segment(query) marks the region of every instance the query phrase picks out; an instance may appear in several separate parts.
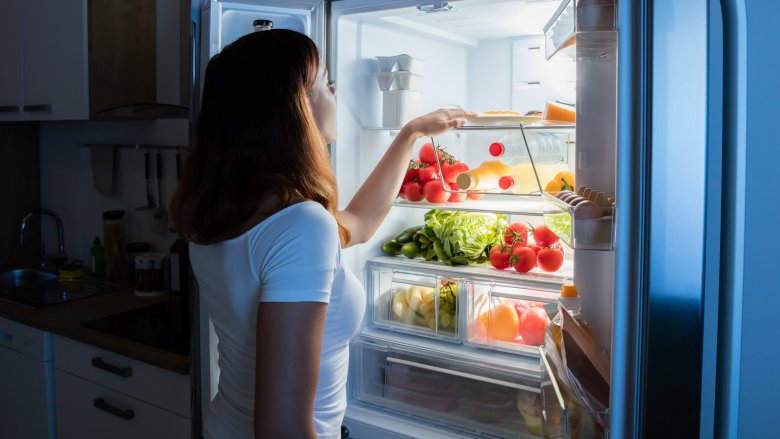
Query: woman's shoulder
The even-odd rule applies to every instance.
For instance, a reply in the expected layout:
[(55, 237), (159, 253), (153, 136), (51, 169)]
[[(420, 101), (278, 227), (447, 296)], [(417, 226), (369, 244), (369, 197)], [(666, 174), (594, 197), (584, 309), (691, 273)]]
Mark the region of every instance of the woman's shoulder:
[(338, 228), (336, 220), (332, 214), (322, 205), (314, 201), (304, 200), (280, 210), (263, 221), (259, 225), (266, 223), (273, 228), (281, 227), (283, 230), (299, 232), (315, 233), (333, 231), (337, 232)]

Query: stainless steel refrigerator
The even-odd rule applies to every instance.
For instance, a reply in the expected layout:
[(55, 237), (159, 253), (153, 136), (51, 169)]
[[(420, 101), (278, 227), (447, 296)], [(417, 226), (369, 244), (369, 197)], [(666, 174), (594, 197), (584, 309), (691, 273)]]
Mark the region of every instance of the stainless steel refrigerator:
[[(476, 111), (504, 110), (520, 114), (543, 109), (548, 100), (575, 104), (576, 126), (527, 126), (523, 133), (551, 133), (565, 144), (562, 161), (576, 175), (577, 185), (600, 190), (616, 199), (611, 214), (591, 223), (569, 219), (563, 268), (553, 273), (500, 271), (487, 267), (461, 267), (381, 255), (381, 244), (406, 227), (421, 224), (427, 209), (463, 210), (506, 215), (507, 222), (554, 223), (555, 214), (570, 214), (566, 207), (538, 193), (490, 195), (486, 199), (438, 205), (398, 200), (373, 240), (344, 252), (351, 269), (363, 280), (369, 302), (363, 327), (352, 344), (345, 435), (358, 438), (540, 437), (563, 434), (533, 423), (552, 423), (548, 405), (541, 400), (546, 377), (534, 344), (497, 341), (471, 332), (483, 296), (493, 304), (505, 299), (528, 300), (552, 315), (562, 283), (575, 283), (581, 292), (584, 316), (610, 360), (610, 401), (606, 425), (609, 437), (738, 437), (779, 431), (767, 421), (778, 386), (769, 369), (779, 358), (771, 346), (777, 297), (769, 297), (772, 250), (778, 246), (771, 227), (779, 216), (777, 204), (758, 196), (773, 187), (778, 148), (770, 147), (779, 69), (769, 31), (780, 16), (780, 7), (770, 1), (704, 0), (679, 1), (523, 0), (390, 1), (380, 0), (301, 1), (204, 2), (193, 9), (200, 42), (196, 73), (202, 72), (209, 58), (235, 39), (268, 24), (307, 33), (316, 41), (338, 87), (338, 140), (330, 147), (342, 202), (348, 201), (409, 115), (452, 105)], [(424, 286), (437, 290), (450, 283), (458, 288), (454, 321), (444, 329), (438, 312), (432, 327), (397, 320), (392, 313), (392, 292), (399, 287)], [(470, 127), (415, 144), (415, 153), (428, 141), (442, 145), (471, 166), (483, 160), (485, 145), (519, 128), (500, 124)], [(216, 388), (218, 373), (215, 335), (208, 328), (208, 314), (200, 308), (201, 401), (205, 409)], [(385, 58), (404, 54), (418, 64), (400, 68), (396, 60), (392, 83), (382, 83)], [(523, 396), (544, 412), (531, 416), (519, 406)], [(584, 234), (593, 226), (602, 231), (594, 241)]]

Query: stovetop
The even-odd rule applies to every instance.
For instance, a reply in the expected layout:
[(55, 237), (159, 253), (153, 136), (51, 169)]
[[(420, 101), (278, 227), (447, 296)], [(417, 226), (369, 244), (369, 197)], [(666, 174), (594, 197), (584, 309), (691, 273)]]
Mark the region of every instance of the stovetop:
[(191, 319), (188, 300), (182, 298), (165, 302), (81, 323), (83, 326), (178, 354), (189, 355), (190, 351), (190, 329)]

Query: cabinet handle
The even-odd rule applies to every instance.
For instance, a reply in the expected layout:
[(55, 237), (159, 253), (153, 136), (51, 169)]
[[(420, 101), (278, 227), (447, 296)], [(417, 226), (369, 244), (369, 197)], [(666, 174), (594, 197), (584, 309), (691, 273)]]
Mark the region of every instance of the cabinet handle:
[(388, 356), (386, 359), (387, 363), (393, 363), (405, 365), (412, 367), (433, 371), (439, 373), (456, 376), (479, 381), (495, 384), (506, 387), (524, 390), (531, 392), (540, 393), (539, 388), (532, 387), (501, 380), (491, 378), (459, 371), (443, 368)]
[(20, 112), (20, 107), (11, 105), (12, 106), (0, 106), (0, 113), (16, 113)]
[(132, 367), (120, 367), (107, 363), (100, 357), (96, 357), (91, 360), (92, 366), (103, 370), (123, 377), (128, 377), (132, 376)]
[(34, 105), (24, 105), (23, 107), (23, 111), (28, 112), (48, 112), (52, 111), (52, 105), (48, 104), (36, 104)]
[(537, 50), (541, 49), (541, 46), (532, 46), (527, 48), (529, 49), (527, 50)]
[(130, 420), (134, 418), (134, 411), (131, 409), (127, 409), (123, 410), (113, 406), (105, 402), (104, 398), (100, 397), (93, 400), (93, 406), (101, 410), (126, 420)]

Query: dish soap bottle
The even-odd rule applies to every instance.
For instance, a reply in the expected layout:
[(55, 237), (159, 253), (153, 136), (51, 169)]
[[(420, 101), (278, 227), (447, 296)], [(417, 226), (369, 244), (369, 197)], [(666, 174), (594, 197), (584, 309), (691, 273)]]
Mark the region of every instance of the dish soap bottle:
[(95, 237), (92, 247), (90, 248), (90, 252), (92, 260), (92, 268), (94, 276), (98, 278), (102, 278), (105, 277), (105, 250), (101, 242), (99, 237)]
[(592, 330), (581, 314), (581, 301), (575, 284), (563, 284), (558, 301), (559, 305), (559, 311), (553, 318), (547, 328), (548, 333), (552, 338), (559, 353), (561, 353), (562, 339), (562, 325), (563, 317), (560, 313), (568, 311), (574, 320), (592, 337)]

